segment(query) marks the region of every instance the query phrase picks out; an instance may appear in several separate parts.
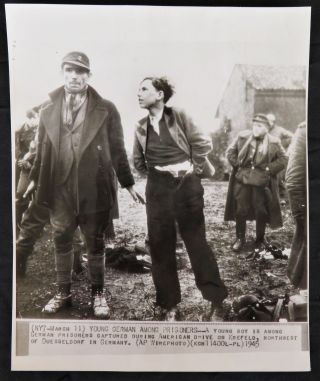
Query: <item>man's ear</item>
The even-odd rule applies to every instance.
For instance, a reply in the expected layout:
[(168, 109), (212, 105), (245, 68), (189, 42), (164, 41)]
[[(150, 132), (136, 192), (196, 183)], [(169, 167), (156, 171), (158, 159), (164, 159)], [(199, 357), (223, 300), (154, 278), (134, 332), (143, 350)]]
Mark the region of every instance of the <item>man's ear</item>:
[(159, 100), (163, 100), (164, 98), (164, 93), (161, 89), (159, 92), (158, 90), (158, 96)]

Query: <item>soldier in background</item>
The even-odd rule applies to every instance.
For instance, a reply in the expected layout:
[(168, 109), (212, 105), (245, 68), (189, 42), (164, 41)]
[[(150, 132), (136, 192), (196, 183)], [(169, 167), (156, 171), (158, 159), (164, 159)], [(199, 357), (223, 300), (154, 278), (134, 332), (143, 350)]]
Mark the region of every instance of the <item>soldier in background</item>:
[(302, 122), (298, 127), (294, 136), (290, 150), (288, 165), (286, 175), (286, 181), (292, 214), (295, 220), (296, 227), (291, 248), (291, 254), (289, 258), (287, 273), (289, 278), (294, 286), (303, 289), (307, 289), (307, 192), (306, 163), (306, 123)]
[(35, 155), (35, 137), (38, 126), (39, 118), (38, 110), (34, 109), (27, 111), (26, 120), (19, 130), (16, 131), (15, 136), (15, 152), (16, 164), (15, 168), (16, 182), (16, 231), (18, 235), (23, 214), (28, 207), (31, 198), (24, 198), (23, 196), (29, 184), (29, 174)]
[[(293, 135), (290, 131), (276, 124), (276, 118), (274, 114), (270, 113), (267, 116), (269, 123), (269, 134), (280, 139), (282, 145), (285, 150), (286, 151), (287, 151), (291, 143)], [(286, 198), (287, 194), (285, 182), (285, 178), (286, 166), (278, 175), (279, 194), (282, 199)], [(286, 203), (283, 199), (281, 203)]]
[(269, 223), (273, 227), (278, 227), (282, 225), (282, 221), (277, 181), (277, 174), (284, 169), (286, 161), (285, 152), (278, 138), (268, 134), (268, 129), (269, 123), (267, 117), (263, 114), (257, 114), (253, 117), (252, 124), (252, 128), (240, 132), (236, 138), (227, 149), (226, 156), (233, 169), (230, 179), (225, 212), (225, 221), (236, 220), (236, 238), (232, 247), (235, 252), (240, 252), (245, 243), (246, 225), (246, 220), (256, 220), (256, 240), (255, 244), (257, 249), (263, 248), (265, 241), (265, 232), (266, 224)]
[(266, 115), (268, 119), (269, 125), (269, 129), (268, 133), (273, 136), (279, 138), (284, 149), (287, 150), (291, 143), (291, 142), (293, 135), (290, 131), (276, 124), (276, 118), (274, 114), (270, 113)]

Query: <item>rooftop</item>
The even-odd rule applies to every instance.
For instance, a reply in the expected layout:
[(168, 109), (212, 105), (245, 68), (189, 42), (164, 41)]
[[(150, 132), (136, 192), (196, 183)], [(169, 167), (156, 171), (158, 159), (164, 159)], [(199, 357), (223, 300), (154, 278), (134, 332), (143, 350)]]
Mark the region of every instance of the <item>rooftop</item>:
[(275, 66), (253, 65), (237, 64), (233, 70), (241, 70), (246, 80), (257, 90), (305, 90), (306, 86), (306, 68), (303, 66)]

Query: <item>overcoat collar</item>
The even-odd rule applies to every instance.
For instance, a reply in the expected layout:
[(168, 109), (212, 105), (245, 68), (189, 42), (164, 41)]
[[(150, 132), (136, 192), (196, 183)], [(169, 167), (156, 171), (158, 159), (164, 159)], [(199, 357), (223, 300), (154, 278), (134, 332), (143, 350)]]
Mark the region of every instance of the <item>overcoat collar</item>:
[[(79, 150), (79, 159), (87, 147), (96, 135), (102, 124), (108, 114), (108, 111), (100, 95), (90, 86), (88, 86), (88, 101), (87, 110), (82, 133)], [(62, 102), (64, 94), (64, 88), (63, 85), (49, 94), (51, 101), (42, 111), (41, 114), (44, 126), (52, 143), (56, 153), (58, 153), (59, 149), (60, 128), (61, 120), (61, 114)]]
[[(251, 144), (252, 145), (256, 148), (256, 142), (252, 134), (250, 134), (245, 142), (241, 148), (238, 155), (238, 158), (240, 166), (242, 165), (247, 155), (248, 150)], [(269, 158), (269, 135), (267, 132), (264, 137), (262, 143), (262, 153), (259, 157), (259, 161), (256, 162), (257, 166), (260, 162), (264, 161), (265, 157), (268, 156), (268, 162), (270, 161)]]

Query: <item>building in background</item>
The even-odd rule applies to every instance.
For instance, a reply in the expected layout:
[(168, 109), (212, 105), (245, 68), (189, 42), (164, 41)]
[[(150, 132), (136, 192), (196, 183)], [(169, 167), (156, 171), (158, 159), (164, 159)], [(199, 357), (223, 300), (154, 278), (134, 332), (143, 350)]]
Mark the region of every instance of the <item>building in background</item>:
[(216, 116), (220, 121), (220, 127), (229, 133), (229, 140), (233, 138), (239, 131), (248, 128), (254, 114), (259, 113), (272, 113), (276, 116), (277, 124), (293, 132), (300, 123), (305, 120), (306, 104), (306, 68), (302, 66), (267, 66), (239, 64), (235, 65), (216, 112)]
[(234, 67), (217, 109), (215, 117), (217, 118), (219, 127), (214, 130), (211, 134), (213, 145), (213, 149), (208, 156), (210, 160), (216, 168), (216, 173), (214, 178), (218, 180), (227, 180), (231, 169), (225, 158), (225, 151), (230, 143), (240, 131), (250, 127), (253, 115), (257, 113), (273, 113), (276, 117), (276, 123), (294, 133), (299, 124), (306, 119), (306, 68), (303, 66), (275, 66), (253, 65), (237, 64)]

